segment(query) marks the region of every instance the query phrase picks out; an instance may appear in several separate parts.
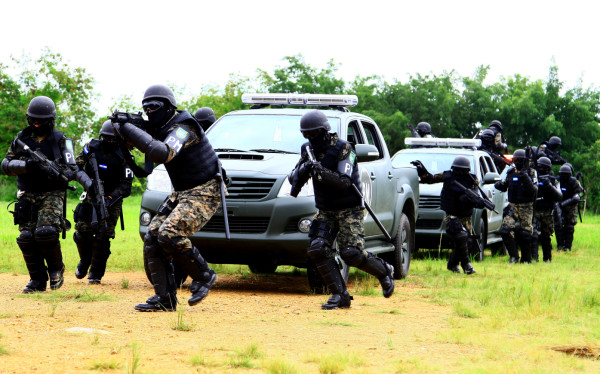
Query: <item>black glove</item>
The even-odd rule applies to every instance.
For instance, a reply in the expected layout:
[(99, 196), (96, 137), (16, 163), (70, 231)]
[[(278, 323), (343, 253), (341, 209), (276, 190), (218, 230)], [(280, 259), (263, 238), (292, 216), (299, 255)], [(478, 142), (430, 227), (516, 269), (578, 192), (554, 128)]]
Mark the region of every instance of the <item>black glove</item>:
[(63, 175), (70, 181), (74, 180), (76, 175), (73, 171), (69, 169), (65, 169), (63, 172)]
[(29, 159), (25, 160), (26, 164), (26, 168), (28, 172), (29, 172), (40, 169), (39, 168), (39, 164), (36, 160), (32, 159)]
[(417, 160), (409, 162), (416, 167), (419, 177), (422, 177), (428, 174), (430, 174), (429, 173), (421, 161)]

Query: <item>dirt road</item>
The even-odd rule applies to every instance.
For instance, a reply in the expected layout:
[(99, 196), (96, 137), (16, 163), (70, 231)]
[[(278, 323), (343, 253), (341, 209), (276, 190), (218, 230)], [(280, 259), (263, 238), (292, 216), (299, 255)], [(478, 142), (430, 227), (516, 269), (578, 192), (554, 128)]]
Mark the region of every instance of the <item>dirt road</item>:
[[(382, 373), (408, 369), (417, 362), (436, 362), (440, 371), (449, 372), (453, 361), (468, 353), (465, 346), (440, 342), (439, 333), (445, 331), (452, 309), (429, 303), (418, 294), (419, 288), (409, 281), (397, 282), (396, 293), (389, 299), (382, 298), (378, 284), (376, 296), (356, 295), (350, 310), (322, 311), (319, 306), (328, 296), (308, 294), (305, 277), (287, 275), (267, 276), (251, 276), (221, 275), (207, 298), (199, 305), (190, 308), (185, 302), (190, 294), (185, 290), (179, 293), (182, 313), (142, 313), (134, 311), (133, 304), (146, 300), (153, 292), (143, 273), (107, 273), (101, 286), (88, 286), (86, 281), (67, 275), (65, 284), (57, 293), (49, 292), (36, 296), (24, 296), (19, 294), (29, 278), (24, 275), (0, 274), (0, 354), (0, 373), (62, 373), (95, 372), (100, 369), (110, 369), (114, 372), (169, 373), (222, 372), (288, 372), (311, 373), (326, 372), (329, 364), (333, 371)], [(179, 316), (192, 331), (174, 331)], [(351, 293), (356, 291), (356, 283), (349, 286)], [(122, 288), (125, 280), (129, 288)]]

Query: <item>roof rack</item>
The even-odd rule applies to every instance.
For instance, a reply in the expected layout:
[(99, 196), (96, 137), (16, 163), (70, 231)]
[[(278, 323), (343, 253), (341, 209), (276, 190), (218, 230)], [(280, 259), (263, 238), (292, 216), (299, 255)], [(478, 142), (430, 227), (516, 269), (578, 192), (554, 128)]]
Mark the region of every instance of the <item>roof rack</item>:
[(477, 148), (481, 146), (481, 139), (472, 139), (450, 138), (426, 138), (407, 137), (405, 140), (405, 144), (410, 146), (415, 145), (434, 147), (477, 147)]
[(254, 104), (250, 109), (258, 109), (273, 105), (311, 106), (327, 106), (342, 111), (348, 111), (347, 106), (355, 106), (359, 103), (356, 95), (315, 94), (302, 94), (280, 93), (247, 93), (242, 95), (242, 102), (245, 104)]

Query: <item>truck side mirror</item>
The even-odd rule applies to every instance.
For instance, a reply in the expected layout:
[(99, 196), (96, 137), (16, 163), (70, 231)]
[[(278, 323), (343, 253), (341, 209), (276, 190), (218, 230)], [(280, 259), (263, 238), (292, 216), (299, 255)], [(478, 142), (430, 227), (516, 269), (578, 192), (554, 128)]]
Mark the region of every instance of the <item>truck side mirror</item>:
[(357, 157), (357, 162), (366, 162), (373, 161), (379, 159), (379, 153), (378, 149), (374, 145), (364, 144), (356, 144), (355, 149)]
[(501, 180), (501, 178), (499, 174), (494, 172), (489, 172), (484, 175), (483, 182), (485, 184), (492, 184), (497, 182)]

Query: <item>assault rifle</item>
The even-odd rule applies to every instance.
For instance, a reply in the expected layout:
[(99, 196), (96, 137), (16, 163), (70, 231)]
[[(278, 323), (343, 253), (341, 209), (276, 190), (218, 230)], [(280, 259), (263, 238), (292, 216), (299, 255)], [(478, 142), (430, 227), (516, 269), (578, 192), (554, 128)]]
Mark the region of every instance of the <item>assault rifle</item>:
[(480, 148), (481, 149), (488, 153), (493, 160), (498, 161), (503, 163), (507, 166), (510, 166), (512, 163), (505, 158), (503, 156), (490, 151), (489, 150)]
[(224, 173), (222, 168), (220, 162), (218, 162), (218, 173), (216, 174), (216, 178), (220, 185), (221, 198), (221, 202), (223, 213), (224, 222), (226, 239), (229, 240), (230, 238), (230, 232), (229, 225), (227, 208), (225, 192), (226, 190), (224, 178)]
[[(585, 214), (586, 206), (587, 195), (587, 191), (585, 187), (585, 184), (583, 175), (581, 172), (577, 172), (576, 177), (576, 179), (580, 181), (581, 186), (583, 190), (582, 192), (582, 196), (583, 198), (579, 200), (578, 205), (578, 213), (580, 222), (583, 223), (582, 218)], [(583, 209), (583, 214), (582, 212)]]
[[(352, 189), (356, 195), (360, 198), (361, 202), (361, 207), (365, 207), (373, 219), (388, 241), (391, 241), (392, 239), (390, 235), (386, 229), (377, 217), (371, 208), (365, 200), (364, 197), (356, 185), (352, 182)], [(312, 151), (307, 144), (306, 150), (312, 169), (313, 177), (320, 181), (322, 178), (321, 174), (322, 167), (319, 162), (317, 162), (315, 157)]]
[(135, 163), (135, 159), (130, 150), (125, 139), (114, 124), (121, 124), (129, 123), (147, 132), (146, 126), (147, 122), (142, 116), (142, 112), (134, 113), (115, 111), (112, 115), (107, 118), (111, 120), (116, 137), (117, 142), (125, 158), (126, 163), (131, 169), (136, 177), (141, 178), (145, 178), (152, 172), (153, 164), (146, 160), (144, 169), (142, 168)]
[[(93, 207), (92, 214), (92, 220), (91, 222), (93, 230), (100, 232), (106, 232), (107, 228), (108, 209), (106, 208), (104, 189), (103, 183), (99, 175), (98, 164), (93, 152), (90, 152), (89, 161), (88, 161), (94, 173), (94, 178), (92, 181), (92, 203)], [(99, 227), (99, 220), (102, 226)]]
[(16, 144), (23, 148), (29, 155), (33, 160), (42, 165), (44, 169), (49, 176), (53, 178), (57, 178), (65, 182), (69, 182), (69, 179), (64, 173), (63, 169), (54, 162), (48, 159), (47, 156), (38, 150), (33, 150), (26, 144), (20, 139), (16, 139)]
[(480, 196), (470, 189), (466, 187), (458, 181), (454, 180), (453, 184), (461, 190), (461, 191), (465, 193), (469, 200), (473, 202), (478, 205), (483, 205), (485, 208), (498, 214), (499, 212), (495, 210), (495, 205), (491, 201), (486, 198), (481, 197), (486, 195), (481, 191), (483, 196)]

